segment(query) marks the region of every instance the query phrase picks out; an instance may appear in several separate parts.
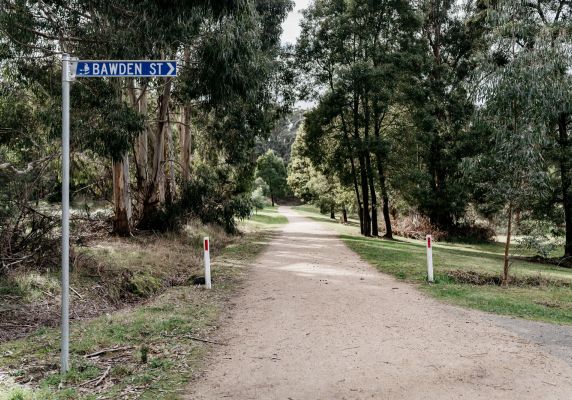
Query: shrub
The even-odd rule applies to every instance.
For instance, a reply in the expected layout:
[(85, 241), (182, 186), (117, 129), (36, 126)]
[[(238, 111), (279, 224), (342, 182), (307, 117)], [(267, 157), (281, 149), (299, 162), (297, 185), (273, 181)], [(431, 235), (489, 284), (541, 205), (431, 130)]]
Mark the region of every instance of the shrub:
[(231, 175), (224, 167), (214, 168), (203, 165), (198, 165), (191, 180), (184, 186), (180, 201), (167, 210), (169, 220), (177, 219), (179, 223), (171, 222), (180, 226), (180, 220), (188, 216), (198, 217), (204, 224), (213, 223), (223, 226), (228, 233), (237, 232), (236, 219), (243, 219), (249, 217), (252, 207), (252, 201), (248, 194), (237, 192), (234, 184), (230, 182), (228, 176)]

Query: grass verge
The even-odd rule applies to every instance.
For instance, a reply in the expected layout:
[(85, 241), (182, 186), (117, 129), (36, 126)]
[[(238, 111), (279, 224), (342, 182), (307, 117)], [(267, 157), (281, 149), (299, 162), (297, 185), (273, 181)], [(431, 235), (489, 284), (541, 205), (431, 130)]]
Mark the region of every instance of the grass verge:
[(365, 238), (359, 234), (359, 225), (353, 220), (351, 225), (342, 225), (319, 213), (315, 208), (308, 206), (295, 208), (306, 216), (328, 224), (340, 233), (342, 240), (365, 260), (381, 271), (390, 274), (399, 279), (418, 284), (420, 289), (434, 297), (452, 304), (484, 311), (530, 319), (563, 324), (572, 324), (572, 270), (555, 266), (515, 259), (512, 263), (511, 274), (517, 282), (506, 289), (491, 283), (495, 279), (482, 279), (486, 284), (473, 284), (464, 282), (458, 276), (498, 277), (502, 272), (504, 246), (500, 243), (484, 244), (465, 244), (440, 242), (433, 245), (433, 255), (436, 283), (430, 284), (426, 283), (426, 255), (425, 244), (421, 241), (399, 238), (393, 241), (374, 238)]
[[(41, 328), (25, 338), (0, 343), (0, 400), (123, 399), (179, 399), (187, 384), (200, 369), (208, 346), (218, 346), (210, 339), (219, 322), (228, 302), (250, 263), (265, 247), (272, 235), (276, 222), (253, 220), (243, 224), (244, 235), (226, 241), (224, 248), (213, 247), (213, 290), (207, 291), (201, 287), (189, 285), (170, 287), (146, 302), (98, 317), (80, 321), (71, 321), (71, 371), (64, 375), (59, 375), (59, 329)], [(136, 251), (124, 251), (118, 263), (140, 266), (136, 270), (148, 273), (151, 267), (141, 260), (163, 258), (163, 265), (177, 261), (178, 257), (167, 259), (165, 254), (143, 257)], [(261, 214), (277, 219), (276, 210), (264, 210)], [(117, 264), (109, 268), (118, 268)]]

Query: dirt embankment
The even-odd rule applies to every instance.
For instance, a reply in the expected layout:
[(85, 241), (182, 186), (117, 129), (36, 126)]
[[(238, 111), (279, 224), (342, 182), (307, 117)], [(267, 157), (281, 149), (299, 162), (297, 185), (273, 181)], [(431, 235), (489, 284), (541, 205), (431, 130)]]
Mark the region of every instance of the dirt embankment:
[[(73, 247), (70, 263), (70, 319), (75, 320), (88, 319), (145, 301), (169, 287), (186, 285), (193, 276), (200, 273), (202, 266), (202, 236), (211, 236), (215, 249), (222, 248), (236, 240), (217, 227), (206, 227), (196, 222), (181, 234), (142, 234), (129, 238), (119, 238), (100, 235)], [(59, 271), (36, 270), (28, 268), (14, 270), (0, 277), (0, 342), (24, 337), (42, 327), (54, 327), (60, 324), (60, 282)]]

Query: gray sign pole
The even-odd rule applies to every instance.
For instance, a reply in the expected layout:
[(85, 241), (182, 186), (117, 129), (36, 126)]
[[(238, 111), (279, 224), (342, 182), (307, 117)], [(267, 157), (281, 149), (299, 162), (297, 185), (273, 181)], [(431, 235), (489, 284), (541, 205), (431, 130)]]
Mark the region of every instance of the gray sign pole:
[(69, 240), (69, 195), (70, 173), (70, 134), (69, 130), (70, 94), (70, 83), (77, 77), (97, 77), (101, 78), (110, 77), (177, 77), (177, 62), (173, 60), (81, 60), (70, 58), (69, 54), (62, 54), (62, 253), (61, 274), (62, 280), (61, 291), (61, 374), (69, 371)]
[(62, 280), (61, 291), (61, 358), (61, 373), (66, 373), (69, 369), (69, 194), (70, 172), (70, 142), (69, 121), (70, 99), (70, 58), (69, 54), (63, 54), (62, 57), (62, 255), (61, 276)]

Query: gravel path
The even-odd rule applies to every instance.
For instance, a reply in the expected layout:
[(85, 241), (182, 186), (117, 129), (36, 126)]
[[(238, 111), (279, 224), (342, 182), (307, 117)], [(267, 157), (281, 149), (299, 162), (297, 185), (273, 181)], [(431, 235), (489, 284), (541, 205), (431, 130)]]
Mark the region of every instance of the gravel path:
[(229, 345), (219, 347), (207, 372), (192, 385), (188, 399), (367, 399), (572, 399), (572, 368), (565, 359), (569, 352), (560, 353), (534, 343), (535, 338), (516, 324), (480, 312), (465, 310), (442, 304), (419, 293), (414, 287), (377, 272), (346, 247), (328, 227), (301, 216), (283, 206), (280, 210), (290, 221), (252, 268), (249, 281), (239, 298), (231, 320), (221, 332), (221, 339)]

